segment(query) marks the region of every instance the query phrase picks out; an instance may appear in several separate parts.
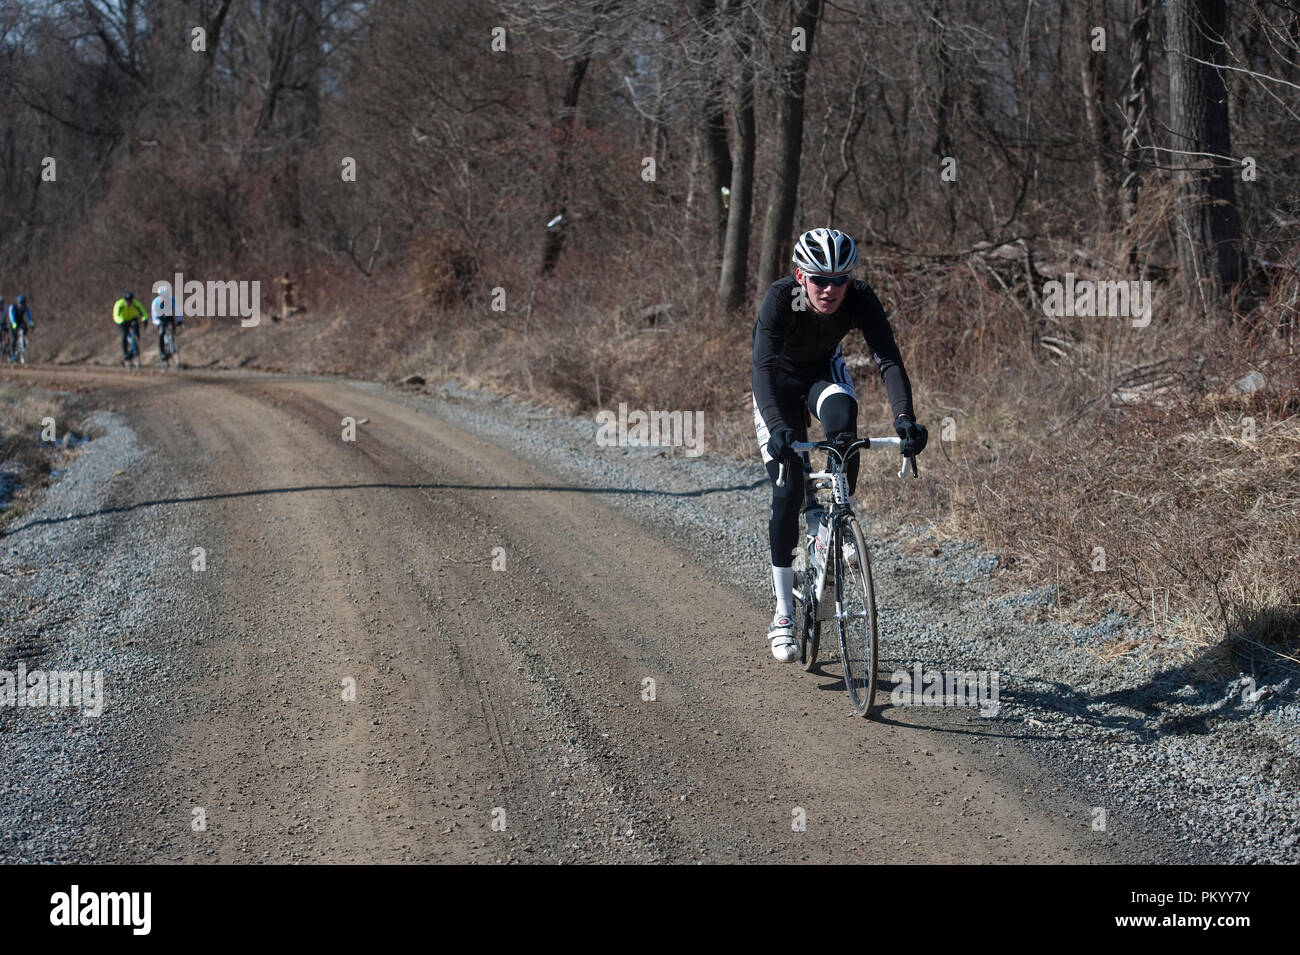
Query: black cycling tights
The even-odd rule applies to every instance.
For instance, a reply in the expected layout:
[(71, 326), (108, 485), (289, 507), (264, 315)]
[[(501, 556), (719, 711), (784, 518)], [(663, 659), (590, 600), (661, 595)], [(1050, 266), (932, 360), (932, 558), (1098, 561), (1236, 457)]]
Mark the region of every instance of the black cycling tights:
[[(804, 462), (802, 456), (798, 468), (794, 467), (795, 459), (788, 456), (785, 487), (777, 487), (778, 461), (768, 461), (766, 467), (773, 489), (769, 526), (769, 538), (773, 567), (791, 567), (798, 540), (799, 531), (799, 513), (804, 492)], [(828, 439), (843, 434), (856, 434), (857, 402), (845, 394), (831, 394), (822, 403), (820, 420)], [(850, 461), (847, 473), (850, 493), (855, 492), (859, 466), (859, 456), (855, 455)]]

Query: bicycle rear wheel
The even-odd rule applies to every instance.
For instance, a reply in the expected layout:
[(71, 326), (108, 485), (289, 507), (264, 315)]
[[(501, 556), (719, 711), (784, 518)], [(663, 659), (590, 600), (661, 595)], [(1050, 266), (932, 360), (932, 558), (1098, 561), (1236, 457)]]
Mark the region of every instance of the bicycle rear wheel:
[(835, 587), (838, 623), (844, 679), (855, 713), (869, 717), (874, 700), (878, 662), (878, 629), (869, 557), (864, 537), (856, 519), (849, 516), (842, 525), (842, 543), (852, 542), (858, 555), (857, 567), (850, 567), (844, 560), (842, 545), (833, 556), (837, 571)]

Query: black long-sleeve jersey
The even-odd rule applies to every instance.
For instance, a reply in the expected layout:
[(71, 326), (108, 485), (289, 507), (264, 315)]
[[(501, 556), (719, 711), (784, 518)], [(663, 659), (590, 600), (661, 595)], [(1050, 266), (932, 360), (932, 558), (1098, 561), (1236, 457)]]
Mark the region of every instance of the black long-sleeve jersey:
[(865, 281), (852, 280), (838, 310), (830, 316), (818, 314), (806, 300), (803, 311), (792, 308), (801, 288), (792, 274), (773, 283), (765, 294), (753, 332), (752, 389), (764, 421), (774, 433), (778, 428), (794, 426), (783, 418), (777, 401), (776, 380), (778, 372), (810, 383), (823, 376), (838, 346), (852, 328), (860, 329), (884, 382), (895, 419), (902, 413), (914, 418), (911, 387), (891, 328), (876, 294)]

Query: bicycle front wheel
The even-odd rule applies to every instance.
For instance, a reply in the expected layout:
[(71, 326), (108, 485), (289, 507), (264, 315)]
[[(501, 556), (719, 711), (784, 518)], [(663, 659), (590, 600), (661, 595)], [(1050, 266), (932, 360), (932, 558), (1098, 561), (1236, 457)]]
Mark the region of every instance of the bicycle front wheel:
[(805, 671), (811, 671), (816, 667), (820, 633), (820, 622), (818, 618), (815, 591), (815, 583), (816, 571), (809, 567), (797, 573), (801, 591), (801, 599), (796, 600), (796, 619), (798, 623), (798, 638), (800, 649), (800, 664)]
[[(842, 526), (841, 546), (835, 554), (837, 616), (845, 684), (855, 713), (865, 717), (869, 716), (874, 702), (878, 662), (878, 629), (873, 585), (866, 542), (856, 518), (849, 517)], [(855, 567), (845, 561), (844, 545), (851, 542), (856, 551)]]

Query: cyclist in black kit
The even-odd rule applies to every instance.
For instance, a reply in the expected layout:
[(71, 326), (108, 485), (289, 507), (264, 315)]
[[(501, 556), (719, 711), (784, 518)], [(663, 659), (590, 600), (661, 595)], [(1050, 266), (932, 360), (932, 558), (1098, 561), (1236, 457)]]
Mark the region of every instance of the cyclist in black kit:
[[(765, 294), (754, 329), (752, 381), (756, 432), (762, 459), (773, 485), (769, 533), (776, 610), (768, 636), (773, 655), (782, 663), (799, 659), (793, 616), (793, 556), (798, 540), (798, 513), (805, 490), (803, 476), (808, 457), (792, 451), (792, 442), (808, 440), (805, 408), (819, 419), (829, 441), (846, 444), (857, 437), (857, 398), (838, 345), (853, 328), (860, 329), (876, 363), (892, 406), (893, 422), (905, 456), (918, 454), (928, 442), (927, 429), (915, 422), (910, 382), (880, 301), (866, 282), (849, 278), (859, 259), (854, 241), (841, 231), (819, 228), (802, 234), (792, 256), (795, 274), (774, 282)], [(856, 455), (849, 464), (849, 492), (855, 491), (859, 463)], [(781, 460), (788, 464), (785, 487), (775, 486)]]

